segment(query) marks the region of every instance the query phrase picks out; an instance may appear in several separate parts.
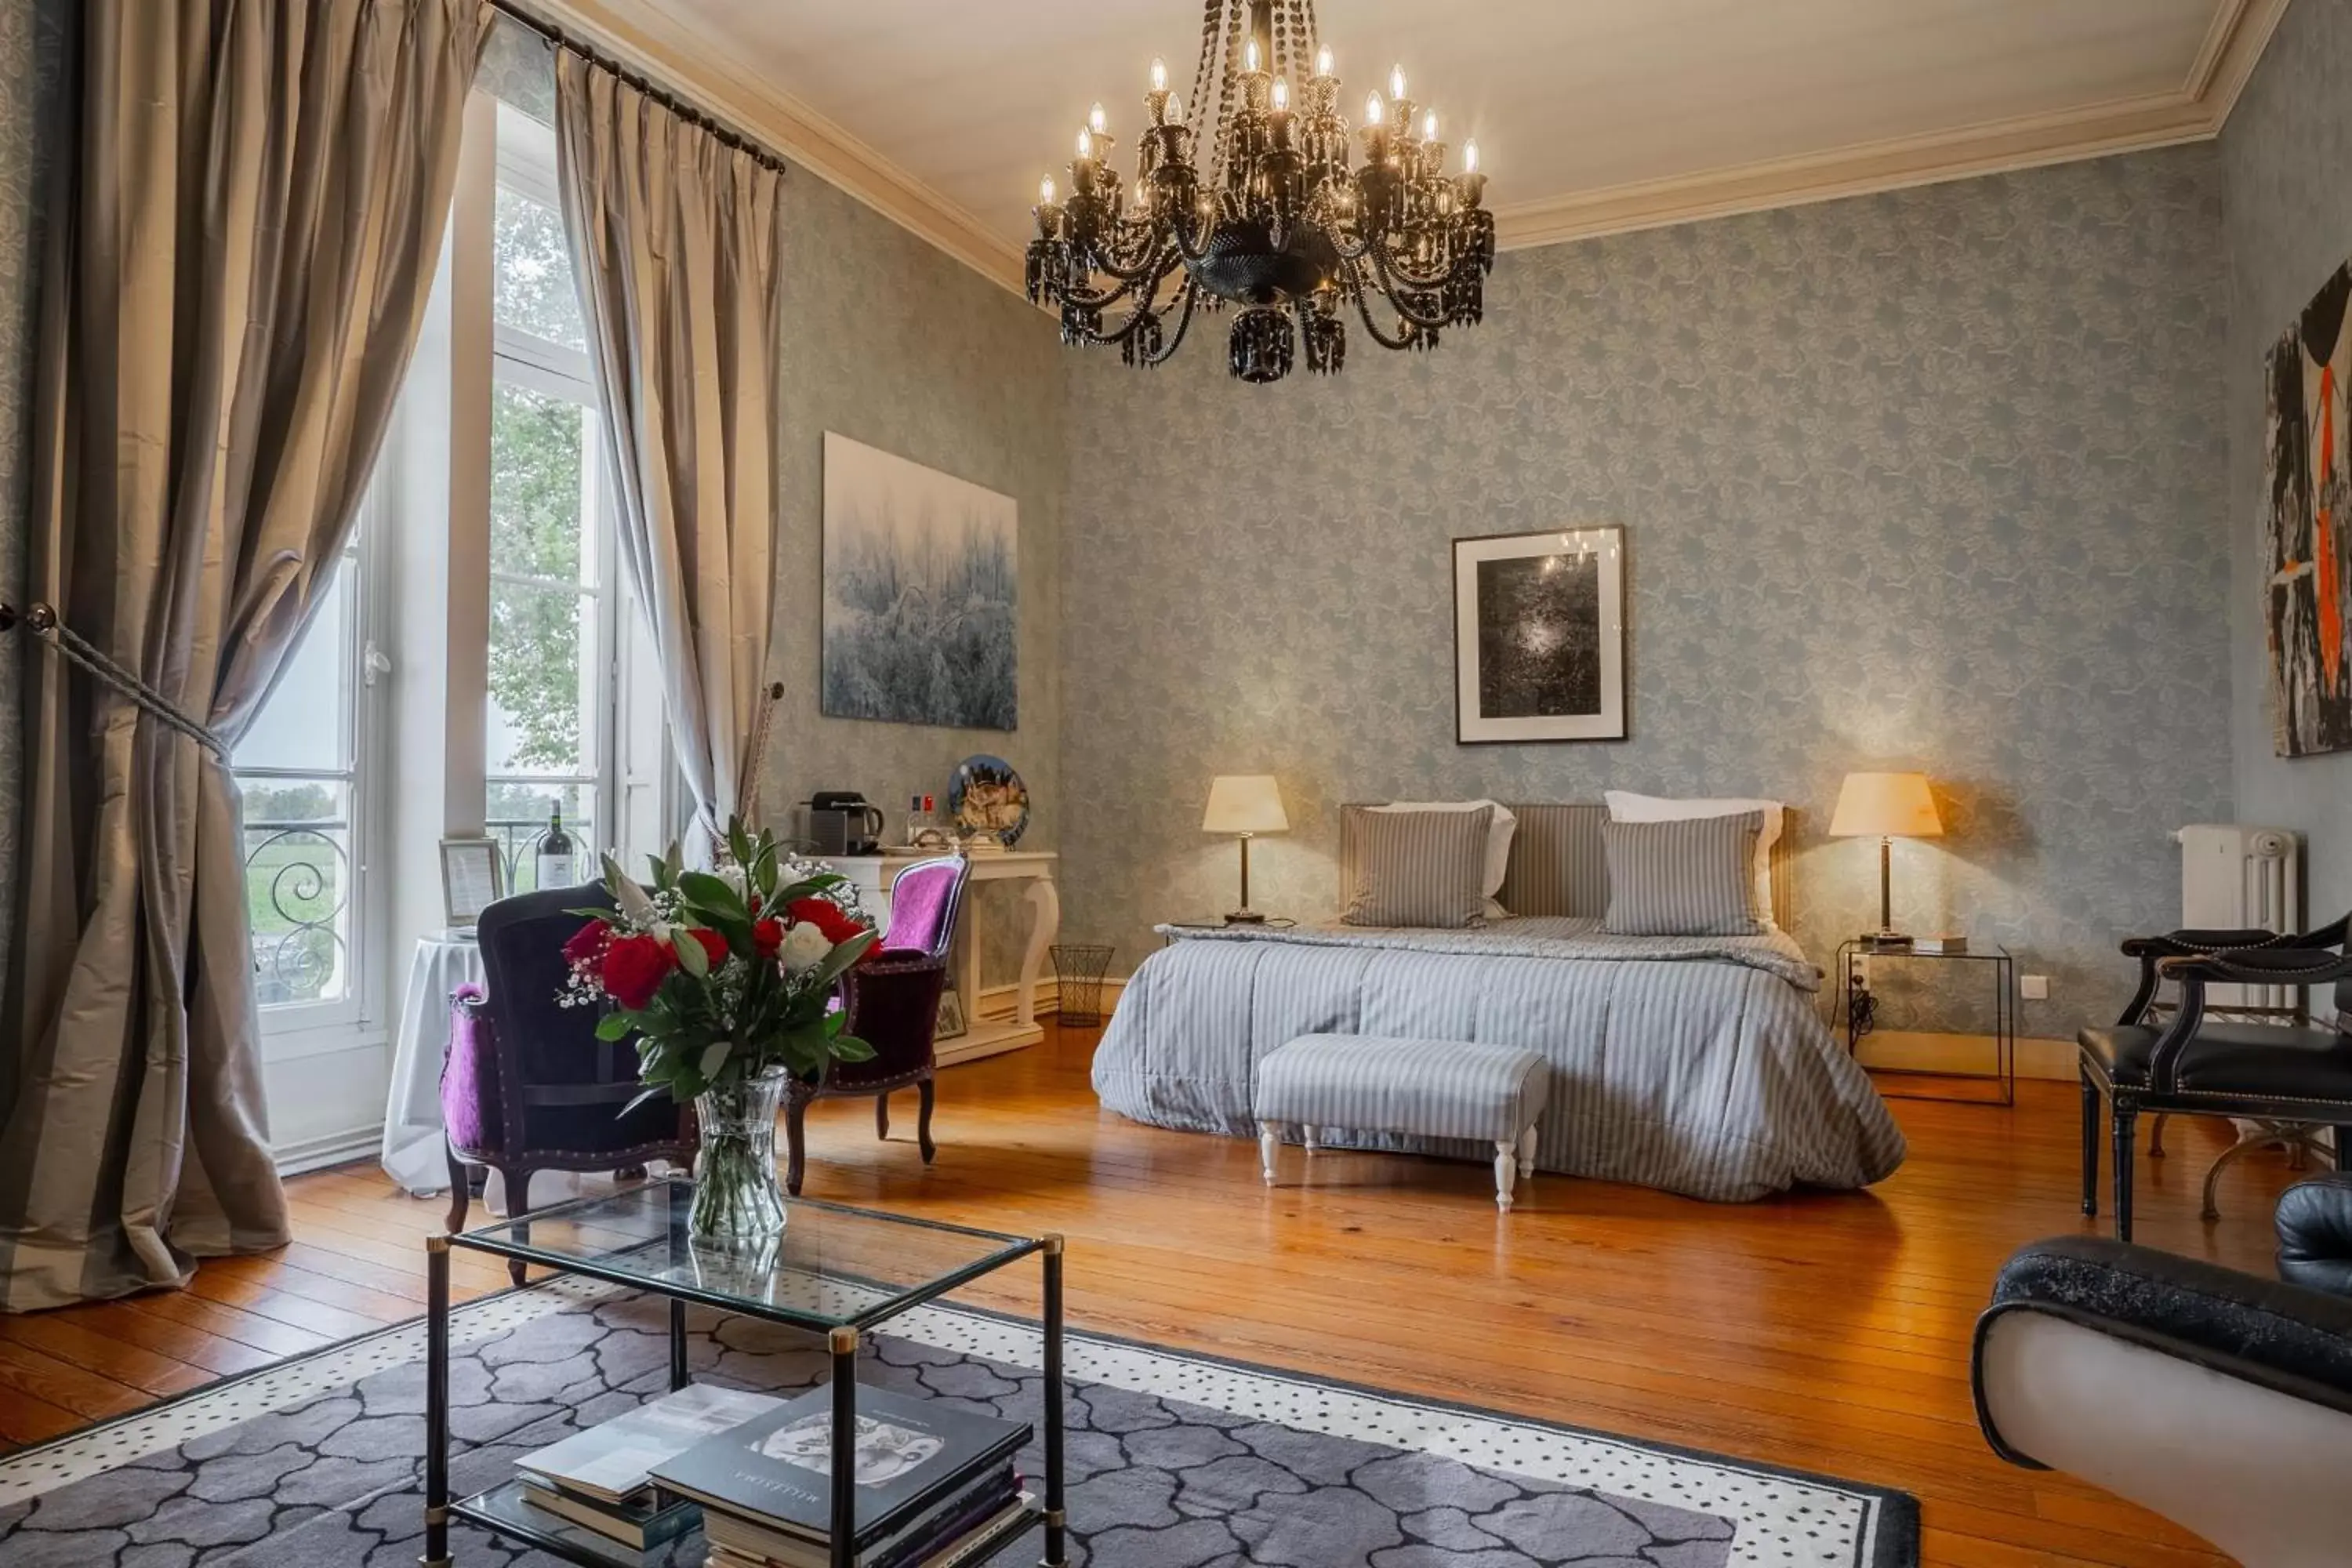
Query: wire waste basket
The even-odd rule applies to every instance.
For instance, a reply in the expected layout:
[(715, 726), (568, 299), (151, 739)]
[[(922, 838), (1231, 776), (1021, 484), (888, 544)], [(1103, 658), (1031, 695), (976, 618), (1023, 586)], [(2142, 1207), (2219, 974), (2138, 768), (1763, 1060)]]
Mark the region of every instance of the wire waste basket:
[(1065, 1025), (1082, 1027), (1098, 1027), (1104, 1023), (1102, 999), (1105, 978), (1115, 952), (1113, 946), (1094, 944), (1055, 944), (1050, 951), (1055, 973), (1058, 1018)]

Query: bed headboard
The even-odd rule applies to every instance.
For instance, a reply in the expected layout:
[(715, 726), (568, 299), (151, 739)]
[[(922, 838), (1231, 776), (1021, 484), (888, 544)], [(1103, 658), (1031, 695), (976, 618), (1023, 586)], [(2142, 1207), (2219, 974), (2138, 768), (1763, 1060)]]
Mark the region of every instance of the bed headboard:
[[(1608, 889), (1601, 826), (1608, 819), (1607, 806), (1599, 803), (1506, 803), (1518, 822), (1499, 902), (1515, 915), (1601, 916), (1606, 913)], [(1789, 853), (1794, 824), (1787, 824), (1770, 856), (1774, 910), (1782, 924), (1790, 918)], [(1352, 815), (1344, 808), (1340, 814), (1340, 896), (1355, 880), (1356, 856)]]

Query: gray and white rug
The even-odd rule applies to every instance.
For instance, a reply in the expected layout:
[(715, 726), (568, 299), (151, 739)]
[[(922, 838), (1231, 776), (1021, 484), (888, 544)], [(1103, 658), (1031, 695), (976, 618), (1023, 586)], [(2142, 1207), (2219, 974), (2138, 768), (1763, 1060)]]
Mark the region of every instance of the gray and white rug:
[[(1901, 1493), (1076, 1333), (1068, 1342), (1072, 1563), (1101, 1568), (1912, 1568), (1917, 1562), (1916, 1503)], [(0, 1559), (12, 1568), (413, 1567), (421, 1552), (422, 1323), (388, 1330), (0, 1460)], [(585, 1281), (560, 1280), (461, 1307), (453, 1317), (453, 1483), (462, 1495), (506, 1479), (516, 1455), (614, 1414), (666, 1387), (667, 1354), (664, 1305)], [(1028, 1420), (1038, 1408), (1040, 1340), (1034, 1324), (935, 1306), (907, 1314), (869, 1342), (863, 1380)], [(825, 1357), (799, 1336), (747, 1320), (695, 1316), (696, 1374), (753, 1388), (791, 1390), (822, 1380)], [(464, 1568), (553, 1568), (552, 1560), (460, 1527), (452, 1536)], [(1036, 1561), (1034, 1531), (996, 1560), (1006, 1568)], [(699, 1559), (697, 1536), (677, 1550), (681, 1565)]]

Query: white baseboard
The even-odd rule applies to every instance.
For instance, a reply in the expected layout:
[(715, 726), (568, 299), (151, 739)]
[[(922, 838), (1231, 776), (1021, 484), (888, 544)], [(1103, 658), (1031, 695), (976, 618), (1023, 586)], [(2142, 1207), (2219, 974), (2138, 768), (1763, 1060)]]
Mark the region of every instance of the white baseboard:
[(273, 1145), (272, 1152), (278, 1175), (289, 1176), (342, 1163), (376, 1154), (382, 1147), (383, 1123), (379, 1121), (370, 1125)]
[[(1864, 1067), (1934, 1073), (1984, 1074), (1991, 1072), (1995, 1052), (1991, 1036), (1896, 1031), (1877, 1031), (1864, 1037), (1855, 1055)], [(2021, 1037), (2016, 1043), (2016, 1073), (2021, 1078), (2074, 1082), (2078, 1077), (2078, 1050), (2071, 1041)]]

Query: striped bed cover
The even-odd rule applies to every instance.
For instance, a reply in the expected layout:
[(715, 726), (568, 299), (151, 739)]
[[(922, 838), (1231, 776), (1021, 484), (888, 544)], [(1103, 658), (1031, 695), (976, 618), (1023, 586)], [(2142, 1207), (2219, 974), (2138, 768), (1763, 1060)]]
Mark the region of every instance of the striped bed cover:
[[(1093, 1084), (1104, 1106), (1149, 1125), (1252, 1138), (1251, 1080), (1259, 1058), (1300, 1035), (1324, 1033), (1455, 1039), (1536, 1049), (1551, 1067), (1550, 1098), (1540, 1124), (1537, 1164), (1545, 1171), (1646, 1185), (1713, 1201), (1749, 1201), (1798, 1185), (1854, 1189), (1888, 1176), (1905, 1158), (1904, 1138), (1866, 1077), (1835, 1041), (1816, 1011), (1820, 974), (1785, 934), (1720, 938), (1623, 938), (1601, 935), (1596, 904), (1606, 897), (1597, 831), (1602, 807), (1513, 805), (1522, 823), (1501, 900), (1518, 916), (1469, 931), (1376, 930), (1344, 927), (1164, 932), (1175, 940), (1142, 963), (1125, 990), (1094, 1061)], [(1470, 1142), (1352, 1133), (1335, 1143), (1479, 1158)]]

